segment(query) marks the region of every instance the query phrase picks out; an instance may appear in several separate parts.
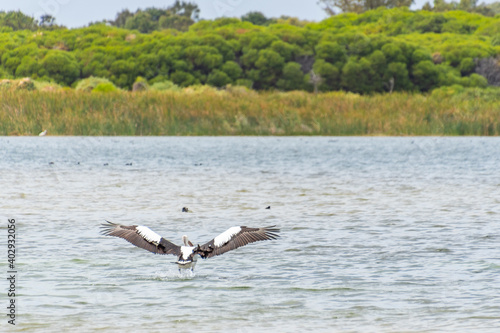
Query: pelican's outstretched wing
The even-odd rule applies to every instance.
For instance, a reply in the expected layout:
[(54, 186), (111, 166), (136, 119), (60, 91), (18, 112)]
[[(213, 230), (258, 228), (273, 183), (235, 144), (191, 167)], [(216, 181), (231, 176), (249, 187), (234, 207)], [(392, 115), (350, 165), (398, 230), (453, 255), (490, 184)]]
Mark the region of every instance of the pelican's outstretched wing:
[(262, 228), (251, 228), (244, 226), (239, 227), (234, 227), (230, 228), (226, 231), (205, 244), (199, 247), (200, 255), (203, 257), (208, 258), (219, 255), (250, 243), (266, 240), (272, 240), (278, 238), (279, 229), (275, 228), (275, 226), (271, 226)]
[(102, 233), (103, 235), (119, 237), (124, 239), (136, 246), (157, 254), (166, 254), (181, 255), (181, 247), (174, 244), (165, 239), (147, 227), (138, 225), (128, 226), (121, 225), (106, 221), (108, 224), (102, 224)]

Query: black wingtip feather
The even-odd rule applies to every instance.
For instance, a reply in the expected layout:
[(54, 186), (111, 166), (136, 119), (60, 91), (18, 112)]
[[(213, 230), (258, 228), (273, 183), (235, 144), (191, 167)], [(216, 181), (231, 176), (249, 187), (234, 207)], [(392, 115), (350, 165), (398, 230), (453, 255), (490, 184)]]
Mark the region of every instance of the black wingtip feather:
[(271, 239), (276, 240), (274, 239), (280, 238), (280, 235), (277, 234), (281, 231), (280, 230), (278, 227), (277, 229), (275, 224), (271, 226), (266, 227), (262, 228), (265, 230), (265, 235)]
[(102, 235), (109, 236), (110, 234), (117, 225), (118, 227), (118, 224), (105, 220), (108, 223), (102, 223), (100, 227), (101, 231), (100, 232)]

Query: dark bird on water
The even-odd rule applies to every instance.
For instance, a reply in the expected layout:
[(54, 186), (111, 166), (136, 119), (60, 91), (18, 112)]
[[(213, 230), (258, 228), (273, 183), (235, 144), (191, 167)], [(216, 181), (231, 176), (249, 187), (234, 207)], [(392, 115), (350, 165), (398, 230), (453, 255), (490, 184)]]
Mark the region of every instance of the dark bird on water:
[(102, 224), (102, 234), (108, 236), (115, 236), (126, 240), (136, 246), (156, 254), (169, 254), (178, 256), (177, 264), (180, 269), (190, 269), (192, 272), (199, 257), (204, 259), (216, 256), (254, 242), (268, 240), (274, 240), (278, 238), (279, 229), (274, 226), (259, 228), (252, 228), (244, 226), (238, 226), (232, 227), (208, 242), (202, 245), (194, 246), (186, 235), (182, 236), (183, 245), (179, 246), (172, 243), (145, 226), (136, 225), (128, 226), (121, 225), (106, 221), (108, 224)]
[(187, 207), (183, 207), (182, 210), (182, 212), (189, 212), (189, 209)]

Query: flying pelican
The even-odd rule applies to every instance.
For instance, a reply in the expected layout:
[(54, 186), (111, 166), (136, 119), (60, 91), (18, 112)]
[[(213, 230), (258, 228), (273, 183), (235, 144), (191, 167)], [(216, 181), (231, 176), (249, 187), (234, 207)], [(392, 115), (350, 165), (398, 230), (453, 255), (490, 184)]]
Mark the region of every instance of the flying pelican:
[(250, 243), (266, 240), (273, 240), (278, 238), (279, 229), (272, 226), (261, 228), (252, 228), (244, 226), (240, 226), (232, 227), (208, 242), (202, 245), (194, 246), (186, 235), (182, 236), (183, 245), (179, 246), (172, 243), (159, 235), (146, 226), (135, 225), (129, 226), (121, 225), (106, 221), (108, 224), (102, 224), (102, 234), (108, 236), (115, 236), (126, 240), (136, 246), (156, 254), (170, 254), (178, 256), (178, 260), (175, 263), (179, 266), (179, 271), (182, 269), (189, 269), (193, 271), (199, 257), (204, 259), (219, 255)]
[(47, 134), (47, 130), (42, 131), (40, 134), (39, 132), (39, 136), (45, 136)]

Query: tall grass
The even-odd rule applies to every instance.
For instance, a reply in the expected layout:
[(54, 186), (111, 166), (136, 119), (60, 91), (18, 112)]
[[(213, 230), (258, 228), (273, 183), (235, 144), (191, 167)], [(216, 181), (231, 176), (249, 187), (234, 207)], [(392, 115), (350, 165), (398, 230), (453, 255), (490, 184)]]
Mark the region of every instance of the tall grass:
[(185, 89), (181, 91), (91, 93), (71, 90), (49, 91), (0, 91), (0, 135), (35, 135), (47, 128), (49, 135), (280, 135), (500, 135), (500, 101), (496, 98), (483, 98), (480, 93), (466, 93), (456, 96), (439, 93), (428, 95), (404, 93), (364, 96), (348, 93), (325, 93), (316, 95), (304, 92), (288, 92), (258, 93), (242, 89), (219, 91), (211, 89), (197, 90)]

